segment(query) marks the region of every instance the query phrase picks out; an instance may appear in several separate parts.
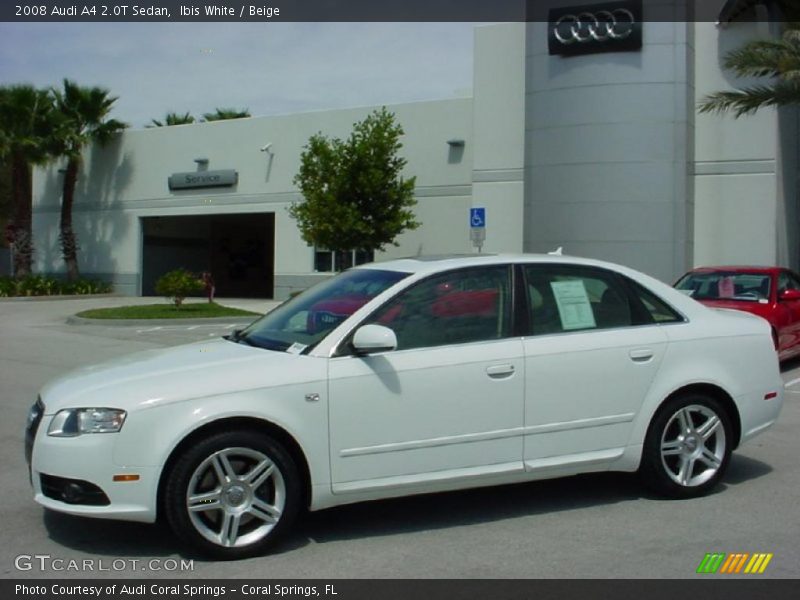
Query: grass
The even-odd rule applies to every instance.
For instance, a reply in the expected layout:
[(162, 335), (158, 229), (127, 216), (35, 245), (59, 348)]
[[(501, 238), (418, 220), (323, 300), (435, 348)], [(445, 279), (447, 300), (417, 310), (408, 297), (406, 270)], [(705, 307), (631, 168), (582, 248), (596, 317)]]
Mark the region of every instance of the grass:
[(195, 303), (185, 304), (178, 310), (173, 304), (156, 304), (97, 309), (87, 310), (77, 314), (78, 317), (94, 319), (170, 319), (199, 318), (261, 316), (261, 314), (223, 306), (215, 303), (199, 302)]

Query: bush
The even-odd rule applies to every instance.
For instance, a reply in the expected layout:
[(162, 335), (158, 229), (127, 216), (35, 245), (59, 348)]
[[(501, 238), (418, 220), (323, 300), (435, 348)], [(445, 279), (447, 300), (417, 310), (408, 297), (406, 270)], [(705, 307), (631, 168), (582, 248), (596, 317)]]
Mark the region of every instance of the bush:
[(158, 279), (155, 286), (155, 290), (157, 294), (164, 296), (174, 303), (178, 309), (188, 295), (202, 291), (204, 287), (203, 282), (194, 274), (184, 269), (177, 269), (167, 273)]
[(81, 279), (75, 282), (63, 282), (61, 294), (83, 295), (109, 293), (112, 291), (113, 287), (110, 283), (101, 281), (85, 279)]
[(111, 293), (112, 285), (106, 282), (88, 279), (82, 279), (75, 282), (66, 282), (54, 277), (38, 275), (31, 275), (21, 279), (17, 279), (10, 277), (0, 277), (0, 297), (31, 296), (74, 295), (81, 295)]

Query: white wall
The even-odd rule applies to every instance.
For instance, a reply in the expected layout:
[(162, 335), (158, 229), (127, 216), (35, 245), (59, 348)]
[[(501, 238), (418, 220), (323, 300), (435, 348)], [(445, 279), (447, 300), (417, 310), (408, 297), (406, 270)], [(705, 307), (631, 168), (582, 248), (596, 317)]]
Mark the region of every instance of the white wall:
[[(108, 147), (88, 149), (77, 190), (74, 219), (81, 246), (80, 263), (84, 273), (113, 275), (120, 292), (136, 293), (141, 266), (139, 217), (227, 213), (274, 212), (276, 220), (275, 278), (312, 273), (313, 252), (301, 239), (295, 223), (286, 212), (289, 205), (301, 199), (292, 181), (298, 170), (303, 145), (317, 132), (334, 137), (347, 138), (354, 124), (377, 107), (351, 109), (127, 131)], [(399, 238), (400, 248), (391, 247), (383, 257), (465, 249), (466, 234), (453, 225), (467, 220), (456, 215), (458, 205), (466, 216), (471, 192), (472, 146), (472, 99), (458, 99), (388, 106), (405, 130), (402, 153), (408, 160), (406, 176), (416, 176), (416, 192), (422, 228)], [(34, 232), (37, 251), (36, 270), (48, 272), (63, 271), (57, 239), (61, 176), (54, 167), (36, 172)], [(208, 158), (208, 170), (236, 169), (240, 178), (236, 187), (168, 191), (167, 180), (171, 173), (195, 170), (194, 158)], [(455, 137), (466, 140), (463, 154), (454, 161), (446, 141)], [(272, 155), (259, 149), (272, 142)]]
[(668, 282), (682, 272), (690, 262), (691, 214), (691, 183), (688, 178), (689, 164), (693, 159), (691, 67), (693, 60), (691, 23), (650, 21), (643, 23), (643, 48), (636, 52), (615, 52), (566, 57), (548, 55), (547, 22), (529, 23), (527, 33), (525, 187), (525, 251), (547, 251), (562, 245), (565, 253), (610, 260), (632, 266)]
[[(525, 23), (511, 23), (501, 25), (478, 27), (475, 31), (474, 91), (473, 105), (474, 152), (472, 206), (486, 208), (486, 238), (482, 249), (486, 252), (521, 252), (523, 248), (524, 222), (522, 218), (524, 197), (524, 149), (525, 133), (523, 125), (525, 117)], [(462, 217), (466, 231), (467, 217), (465, 213)]]
[[(695, 208), (696, 227), (694, 265), (745, 264), (775, 264), (778, 260), (777, 250), (778, 192), (776, 184), (777, 114), (773, 109), (762, 109), (753, 115), (735, 118), (730, 114), (698, 114), (696, 118)], [(771, 35), (768, 23), (752, 23), (736, 22), (720, 28), (711, 23), (697, 23), (695, 66), (696, 75), (695, 98), (697, 102), (711, 92), (739, 87), (749, 82), (737, 79), (721, 68), (721, 56), (755, 38), (766, 38)]]

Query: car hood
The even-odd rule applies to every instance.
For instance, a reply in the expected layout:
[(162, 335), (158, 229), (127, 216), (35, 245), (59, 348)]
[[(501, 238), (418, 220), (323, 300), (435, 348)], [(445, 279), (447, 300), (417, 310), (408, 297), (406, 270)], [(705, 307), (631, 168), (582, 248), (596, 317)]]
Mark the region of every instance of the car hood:
[(303, 375), (308, 376), (304, 363), (314, 358), (263, 349), (236, 343), (222, 339), (170, 348), (140, 352), (75, 370), (51, 382), (42, 389), (41, 396), (46, 408), (46, 414), (53, 414), (62, 408), (83, 407), (104, 407), (125, 409), (148, 408), (171, 402), (268, 386), (278, 386), (297, 382)]

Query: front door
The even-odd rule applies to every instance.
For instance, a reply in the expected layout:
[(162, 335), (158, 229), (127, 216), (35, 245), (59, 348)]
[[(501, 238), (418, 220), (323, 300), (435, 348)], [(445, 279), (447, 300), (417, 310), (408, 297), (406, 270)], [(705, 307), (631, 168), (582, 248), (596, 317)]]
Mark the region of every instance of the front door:
[(777, 302), (777, 314), (779, 346), (779, 351), (783, 354), (782, 358), (790, 355), (797, 351), (797, 347), (800, 342), (800, 300), (781, 300), (781, 294), (787, 290), (800, 290), (800, 280), (792, 272), (782, 271), (779, 275), (778, 279)]
[(441, 273), (410, 286), (363, 322), (382, 324), (394, 330), (399, 342), (395, 351), (364, 357), (347, 355), (331, 358), (329, 370), (330, 425), (330, 450), (333, 491), (339, 493), (406, 486), (522, 471), (522, 438), (524, 369), (521, 338), (511, 338), (511, 268), (504, 265)]

